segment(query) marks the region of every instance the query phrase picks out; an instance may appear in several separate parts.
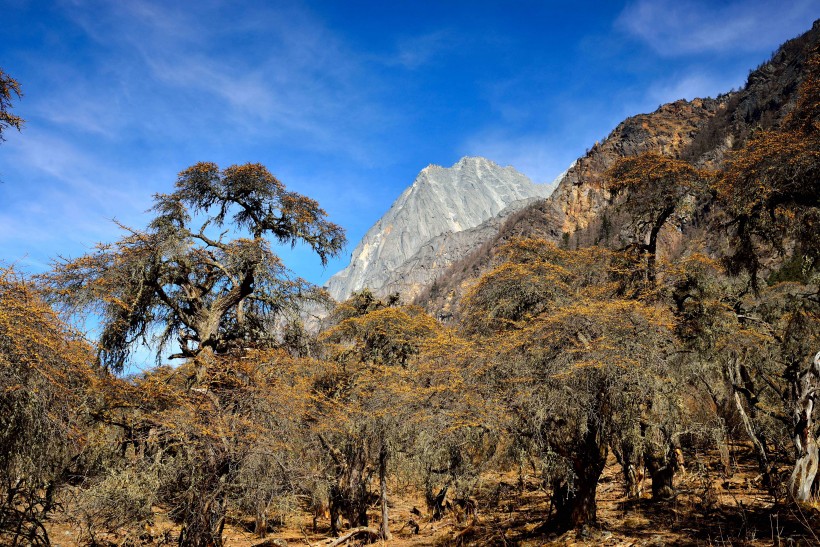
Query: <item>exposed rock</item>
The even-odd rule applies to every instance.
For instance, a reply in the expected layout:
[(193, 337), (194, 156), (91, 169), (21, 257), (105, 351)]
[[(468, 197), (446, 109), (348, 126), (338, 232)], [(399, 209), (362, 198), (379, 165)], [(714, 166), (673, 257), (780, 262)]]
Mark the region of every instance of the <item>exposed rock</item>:
[(560, 182), (550, 201), (562, 224), (562, 232), (573, 234), (579, 230), (587, 228), (603, 207), (609, 203), (609, 194), (604, 187), (606, 170), (622, 157), (638, 155), (651, 150), (672, 157), (680, 157), (682, 153), (691, 143), (694, 137), (719, 110), (727, 99), (696, 99), (690, 102), (681, 100), (662, 106), (652, 114), (642, 114), (631, 117), (620, 123), (602, 143), (596, 143), (589, 152), (572, 166)]
[(446, 232), (422, 244), (417, 252), (386, 274), (384, 283), (375, 291), (380, 294), (399, 293), (406, 302), (417, 297), (423, 289), (429, 285), (452, 265), (472, 252), (495, 235), (504, 221), (522, 209), (544, 198), (530, 198), (514, 202), (505, 208), (497, 215), (472, 228), (456, 232)]
[[(492, 266), (497, 249), (515, 236), (536, 236), (570, 247), (598, 244), (620, 247), (624, 242), (619, 240), (618, 208), (605, 188), (605, 172), (618, 158), (652, 151), (687, 160), (699, 166), (716, 167), (722, 163), (727, 152), (744, 141), (755, 128), (777, 126), (795, 102), (797, 89), (803, 77), (805, 64), (811, 52), (820, 42), (820, 20), (809, 32), (784, 44), (769, 61), (750, 73), (747, 84), (742, 90), (730, 92), (713, 99), (682, 100), (663, 105), (653, 113), (636, 115), (619, 124), (603, 142), (597, 143), (560, 178), (556, 189), (547, 200), (533, 203), (505, 220), (496, 234), (448, 269), (416, 297), (416, 302), (437, 316), (445, 318), (456, 315), (460, 298), (469, 286)], [(698, 225), (702, 219), (693, 218), (685, 225), (672, 223), (662, 231), (658, 251), (661, 256), (684, 252), (686, 245), (714, 251), (720, 243), (714, 234), (700, 234), (700, 241), (692, 232), (703, 229)], [(705, 211), (696, 211), (695, 215), (704, 215)]]
[[(809, 32), (782, 45), (770, 60), (751, 72), (745, 88), (710, 99), (681, 100), (661, 106), (654, 113), (634, 115), (617, 126), (605, 140), (595, 145), (552, 184), (557, 187), (548, 199), (521, 199), (549, 195), (549, 187), (534, 185), (510, 167), (504, 169), (482, 158), (465, 158), (450, 169), (430, 165), (356, 247), (349, 267), (335, 275), (329, 282), (330, 293), (338, 300), (346, 298), (351, 292), (367, 286), (380, 295), (399, 291), (406, 301), (414, 298), (431, 312), (445, 318), (456, 313), (462, 293), (491, 266), (497, 249), (514, 236), (538, 236), (572, 248), (597, 243), (617, 247), (623, 244), (618, 208), (605, 188), (605, 173), (619, 158), (652, 151), (707, 167), (719, 167), (730, 150), (744, 141), (755, 128), (777, 126), (794, 103), (809, 52), (820, 43), (820, 21)], [(686, 225), (670, 223), (661, 234), (659, 255), (684, 252), (685, 245), (702, 245), (706, 251), (719, 242), (693, 239), (692, 230), (697, 230), (702, 219), (692, 218)]]
[(691, 143), (698, 130), (705, 126), (725, 102), (724, 98), (719, 100), (680, 101), (662, 106), (653, 113), (634, 116), (619, 124), (603, 142), (595, 144), (584, 157), (578, 159), (556, 181), (557, 188), (548, 199), (530, 203), (492, 226), (488, 225), (483, 239), (475, 238), (473, 250), (465, 254), (425, 289), (415, 291), (416, 301), (441, 318), (456, 315), (458, 302), (471, 283), (491, 266), (496, 249), (514, 237), (538, 237), (569, 246), (577, 246), (589, 241), (579, 241), (579, 234), (596, 230), (595, 223), (601, 214), (611, 203), (610, 196), (605, 187), (605, 172), (619, 157), (635, 155), (648, 151), (656, 151), (675, 156), (681, 155)]
[[(422, 170), (412, 185), (396, 200), (388, 211), (365, 235), (353, 252), (350, 265), (329, 279), (327, 287), (332, 297), (339, 301), (366, 287), (379, 294), (409, 290), (414, 291), (430, 282), (453, 261), (453, 257), (465, 252), (463, 244), (449, 245), (452, 235), (474, 228), (497, 215), (515, 202), (520, 209), (525, 204), (524, 199), (549, 196), (552, 186), (534, 184), (525, 176), (511, 167), (502, 167), (484, 158), (467, 156), (450, 168), (431, 165)], [(410, 259), (412, 264), (404, 265)]]

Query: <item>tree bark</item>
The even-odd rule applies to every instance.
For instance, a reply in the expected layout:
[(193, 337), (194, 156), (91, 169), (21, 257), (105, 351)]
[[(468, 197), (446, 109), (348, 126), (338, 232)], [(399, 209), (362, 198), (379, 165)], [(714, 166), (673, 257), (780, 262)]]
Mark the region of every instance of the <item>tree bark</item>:
[(586, 524), (594, 524), (597, 519), (597, 500), (596, 495), (597, 485), (605, 465), (608, 452), (608, 447), (599, 423), (595, 416), (590, 416), (587, 425), (587, 431), (572, 460), (572, 465), (574, 473), (574, 481), (570, 489), (565, 481), (554, 483), (553, 494), (553, 503), (557, 510), (556, 514), (558, 526), (562, 529), (578, 528)]
[(328, 451), (334, 461), (336, 469), (335, 483), (331, 485), (329, 495), (329, 505), (331, 533), (335, 535), (339, 533), (340, 519), (342, 515), (348, 520), (351, 526), (360, 526), (367, 527), (369, 523), (367, 513), (369, 497), (368, 485), (373, 472), (367, 465), (368, 459), (365, 446), (350, 447), (343, 453), (333, 446), (320, 434), (319, 439), (324, 448)]
[(388, 450), (385, 442), (383, 440), (380, 447), (379, 462), (379, 475), (380, 487), (381, 509), (381, 516), (380, 535), (383, 540), (388, 541), (392, 539), (389, 527), (388, 504), (386, 480), (387, 470)]
[(648, 453), (646, 457), (647, 468), (650, 474), (652, 483), (652, 496), (653, 500), (668, 500), (674, 496), (673, 482), (675, 467), (675, 463), (672, 457), (668, 454), (662, 456)]
[(792, 497), (799, 501), (806, 501), (810, 499), (812, 486), (818, 471), (818, 464), (820, 459), (813, 418), (815, 396), (820, 388), (820, 351), (815, 355), (812, 365), (805, 371), (797, 375), (792, 382), (793, 412), (793, 441), (795, 446), (796, 458), (795, 464), (790, 480), (789, 490)]
[(658, 236), (661, 229), (670, 216), (674, 213), (675, 207), (671, 206), (663, 210), (659, 216), (655, 221), (650, 232), (646, 246), (647, 256), (647, 279), (649, 283), (654, 283), (656, 279), (657, 245)]
[(572, 510), (570, 516), (570, 523), (573, 527), (577, 528), (585, 524), (595, 523), (597, 519), (597, 485), (605, 463), (605, 454), (603, 460), (596, 462), (591, 462), (579, 476), (576, 471), (577, 479)]
[[(734, 402), (745, 430), (754, 447), (759, 468), (763, 481), (763, 485), (771, 491), (774, 486), (772, 478), (772, 465), (769, 458), (766, 439), (759, 431), (756, 424), (756, 412), (753, 402), (749, 404), (750, 410), (747, 414), (740, 397), (740, 390), (739, 385), (743, 377), (741, 373), (739, 363), (735, 361), (727, 366), (730, 383), (732, 385)], [(750, 393), (753, 393), (754, 386), (746, 385), (744, 395), (748, 399)]]
[(225, 522), (224, 495), (218, 494), (208, 501), (201, 507), (193, 506), (188, 509), (184, 519), (178, 542), (179, 547), (222, 547), (223, 543), (222, 535)]
[(628, 499), (636, 499), (640, 498), (643, 490), (644, 464), (642, 451), (637, 450), (632, 441), (623, 441), (613, 449), (617, 460), (622, 470), (624, 485)]

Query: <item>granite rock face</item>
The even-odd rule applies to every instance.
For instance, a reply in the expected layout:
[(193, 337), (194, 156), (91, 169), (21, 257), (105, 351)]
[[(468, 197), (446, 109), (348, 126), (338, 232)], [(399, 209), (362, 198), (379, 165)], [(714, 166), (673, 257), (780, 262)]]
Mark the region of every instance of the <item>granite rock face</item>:
[[(623, 248), (628, 242), (625, 219), (619, 209), (619, 198), (612, 197), (606, 187), (607, 171), (619, 158), (654, 152), (690, 162), (697, 167), (719, 169), (732, 149), (744, 141), (759, 128), (768, 129), (779, 125), (796, 102), (796, 91), (805, 77), (808, 59), (820, 44), (820, 19), (807, 33), (783, 44), (766, 63), (751, 72), (744, 88), (711, 98), (678, 101), (660, 106), (655, 112), (632, 116), (621, 122), (602, 142), (597, 142), (558, 179), (556, 188), (549, 198), (529, 205), (503, 222), (496, 233), (440, 276), (416, 298), (416, 302), (438, 317), (456, 317), (462, 297), (477, 279), (493, 267), (496, 253), (508, 241), (516, 237), (537, 237), (571, 248), (599, 245), (616, 249)], [(707, 215), (715, 214), (716, 204), (708, 202), (690, 213), (686, 223), (669, 222), (661, 232), (658, 251), (661, 256), (679, 256), (687, 250), (718, 257), (724, 244), (720, 235), (708, 229)]]
[(327, 287), (332, 297), (341, 302), (354, 292), (367, 288), (380, 295), (399, 292), (408, 300), (457, 259), (471, 251), (480, 238), (453, 238), (453, 235), (468, 231), (495, 217), (512, 205), (511, 212), (521, 208), (534, 198), (547, 198), (553, 186), (533, 183), (527, 177), (511, 167), (502, 167), (487, 159), (478, 157), (465, 157), (450, 168), (431, 165), (422, 170), (412, 185), (402, 193), (383, 217), (368, 231), (352, 253), (350, 265), (330, 278)]
[(404, 301), (409, 302), (416, 298), (421, 292), (454, 264), (493, 238), (506, 220), (519, 211), (534, 203), (545, 199), (540, 197), (534, 197), (513, 202), (496, 215), (486, 220), (477, 226), (456, 232), (445, 232), (421, 245), (417, 252), (387, 274), (386, 280), (380, 289), (376, 291), (380, 294), (399, 293)]
[[(480, 275), (492, 267), (496, 253), (508, 241), (516, 237), (538, 237), (572, 248), (594, 245), (622, 248), (624, 227), (617, 200), (606, 190), (606, 172), (619, 158), (651, 151), (690, 162), (699, 167), (720, 168), (729, 152), (758, 128), (768, 129), (779, 125), (796, 100), (796, 90), (805, 75), (806, 61), (820, 42), (820, 19), (809, 32), (782, 45), (770, 60), (751, 72), (744, 88), (709, 99), (682, 100), (663, 105), (653, 113), (635, 115), (621, 122), (604, 141), (596, 143), (551, 185), (534, 185), (511, 168), (502, 168), (482, 158), (465, 158), (449, 169), (430, 165), (365, 237), (354, 252), (350, 266), (330, 279), (330, 291), (338, 299), (344, 299), (353, 291), (368, 287), (379, 295), (399, 292), (407, 302), (413, 300), (438, 317), (455, 317), (461, 297)], [(691, 218), (683, 225), (670, 224), (661, 235), (660, 253), (681, 253), (689, 243), (700, 252), (712, 253), (721, 243), (711, 241), (709, 232)], [(696, 211), (702, 217), (708, 212)]]

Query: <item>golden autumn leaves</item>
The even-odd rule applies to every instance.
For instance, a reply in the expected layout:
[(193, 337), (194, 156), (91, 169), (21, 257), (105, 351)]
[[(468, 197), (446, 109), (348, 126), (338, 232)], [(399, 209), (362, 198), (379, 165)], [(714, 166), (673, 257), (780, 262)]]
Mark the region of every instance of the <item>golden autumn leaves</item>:
[(4, 141), (3, 131), (11, 127), (20, 131), (25, 121), (21, 117), (11, 113), (10, 109), (12, 106), (12, 99), (16, 97), (18, 99), (22, 96), (20, 84), (12, 77), (6, 73), (0, 67), (0, 142)]
[[(795, 108), (779, 127), (757, 132), (727, 155), (725, 166), (699, 166), (653, 153), (622, 159), (609, 171), (609, 188), (626, 219), (621, 228), (627, 244), (619, 251), (596, 247), (568, 250), (539, 239), (513, 240), (500, 250), (493, 268), (476, 281), (461, 304), (455, 325), (444, 326), (420, 308), (363, 292), (336, 307), (322, 333), (312, 337), (299, 323), (299, 304), (316, 296), (309, 284), (290, 275), (267, 241), (307, 244), (323, 262), (340, 251), (345, 237), (316, 201), (290, 191), (263, 166), (199, 163), (179, 173), (173, 192), (155, 196), (154, 219), (144, 230), (126, 229), (122, 238), (80, 258), (61, 260), (39, 282), (65, 308), (98, 313), (103, 327), (98, 356), (53, 314), (33, 288), (7, 272), (0, 277), (0, 370), (4, 404), (0, 467), (5, 480), (2, 509), (29, 508), (14, 521), (35, 537), (52, 501), (44, 494), (66, 484), (62, 476), (80, 477), (75, 492), (85, 513), (73, 515), (89, 534), (116, 521), (110, 516), (126, 505), (134, 510), (116, 524), (136, 538), (158, 504), (179, 524), (181, 545), (220, 545), (227, 515), (251, 516), (260, 536), (273, 520), (301, 510), (309, 499), (312, 510), (328, 506), (330, 531), (380, 522), (379, 536), (390, 538), (388, 498), (399, 483), (423, 493), (435, 514), (435, 499), (444, 493), (467, 506), (485, 470), (508, 470), (526, 457), (551, 494), (560, 527), (581, 526), (596, 520), (596, 489), (609, 453), (616, 453), (630, 493), (640, 493), (628, 469), (649, 468), (655, 498), (672, 495), (683, 452), (695, 446), (725, 449), (726, 422), (745, 427), (765, 481), (774, 492), (779, 470), (809, 465), (818, 456), (812, 426), (803, 395), (815, 393), (814, 375), (804, 364), (819, 343), (816, 281), (818, 250), (818, 61), (812, 59)], [(725, 274), (719, 261), (693, 251), (669, 261), (657, 253), (661, 229), (681, 226), (706, 202), (720, 212), (732, 259), (750, 274), (754, 291)], [(183, 361), (179, 367), (161, 366), (124, 380), (115, 376), (137, 344), (156, 339)], [(777, 267), (779, 255), (798, 256), (799, 268), (770, 279), (771, 289), (754, 286), (764, 260)], [(806, 491), (814, 477), (803, 477), (795, 492)], [(786, 455), (791, 438), (802, 452)], [(379, 500), (381, 515), (369, 510)]]

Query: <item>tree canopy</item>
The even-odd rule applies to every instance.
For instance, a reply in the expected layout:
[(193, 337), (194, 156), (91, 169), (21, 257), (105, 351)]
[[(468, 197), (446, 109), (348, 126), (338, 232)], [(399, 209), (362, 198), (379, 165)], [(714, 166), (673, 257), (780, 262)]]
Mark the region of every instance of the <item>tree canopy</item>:
[(0, 543), (12, 545), (49, 545), (49, 538), (43, 523), (47, 515), (57, 507), (56, 491), (86, 442), (85, 436), (79, 426), (87, 419), (86, 397), (90, 387), (94, 384), (92, 348), (73, 330), (61, 321), (32, 286), (12, 270), (2, 268), (0, 272)]
[(21, 130), (24, 120), (19, 116), (12, 114), (10, 111), (14, 97), (19, 99), (22, 95), (20, 84), (0, 67), (0, 142), (5, 140), (3, 132), (10, 127)]
[(550, 461), (548, 469), (560, 526), (579, 526), (596, 520), (596, 488), (610, 448), (636, 435), (637, 423), (656, 424), (676, 405), (661, 381), (671, 375), (669, 356), (674, 347), (673, 338), (674, 320), (667, 309), (635, 296), (641, 294), (630, 289), (635, 264), (625, 255), (598, 248), (564, 251), (543, 240), (529, 239), (510, 242), (501, 254), (506, 260), (477, 283), (466, 298), (467, 324), (476, 334), (491, 337), (491, 357), (498, 375), (507, 378), (505, 389), (512, 415), (518, 419), (520, 427), (534, 438), (543, 458)]
[(179, 173), (174, 193), (155, 195), (153, 211), (157, 215), (143, 231), (120, 226), (127, 234), (114, 244), (99, 244), (94, 252), (75, 259), (59, 259), (51, 272), (40, 278), (58, 302), (68, 309), (98, 312), (101, 318), (100, 357), (104, 366), (120, 371), (133, 348), (139, 342), (148, 343), (156, 331), (162, 349), (172, 342), (178, 344), (180, 357), (193, 357), (208, 347), (212, 352), (225, 352), (234, 347), (272, 345), (273, 321), (305, 299), (318, 296), (306, 281), (292, 276), (272, 249), (268, 236), (278, 243), (307, 244), (323, 262), (340, 251), (345, 241), (343, 230), (328, 220), (316, 201), (288, 190), (262, 164), (233, 165), (221, 171), (214, 163), (199, 163)]
[(743, 146), (732, 152), (716, 183), (718, 197), (730, 215), (733, 229), (733, 252), (727, 261), (735, 274), (745, 270), (750, 274), (753, 285), (757, 287), (758, 276), (771, 250), (781, 255), (791, 255), (798, 264), (798, 276), (805, 280), (810, 272), (820, 270), (820, 106), (820, 51), (815, 51), (807, 63), (807, 75), (799, 87), (797, 102), (784, 121), (783, 126), (769, 130), (757, 130)]
[(638, 156), (622, 158), (606, 172), (610, 179), (608, 187), (613, 194), (624, 196), (623, 208), (627, 211), (631, 220), (630, 227), (634, 233), (632, 246), (647, 256), (647, 278), (651, 281), (655, 281), (657, 256), (658, 237), (663, 226), (685, 207), (691, 209), (698, 198), (707, 189), (706, 182), (709, 176), (706, 172), (697, 169), (688, 162), (666, 157), (656, 152), (648, 152)]

